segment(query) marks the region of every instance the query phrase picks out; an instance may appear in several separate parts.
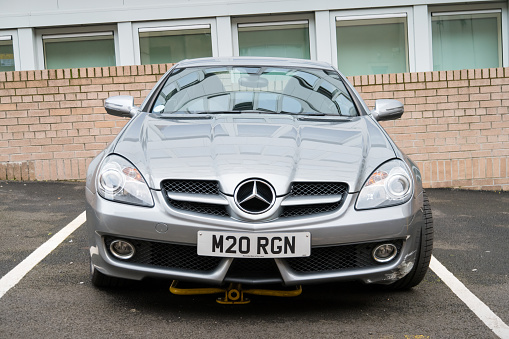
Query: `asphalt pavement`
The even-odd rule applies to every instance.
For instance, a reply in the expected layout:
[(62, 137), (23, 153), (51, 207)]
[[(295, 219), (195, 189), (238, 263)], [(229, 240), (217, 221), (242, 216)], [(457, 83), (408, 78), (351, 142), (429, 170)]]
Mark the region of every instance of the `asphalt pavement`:
[[(96, 289), (89, 282), (89, 267), (85, 225), (82, 225), (28, 273), (19, 283), (0, 298), (0, 338), (88, 338), (92, 337), (127, 338), (217, 338), (490, 338), (498, 338), (452, 290), (431, 270), (420, 285), (410, 291), (396, 292), (354, 283), (305, 286), (301, 297), (291, 298), (253, 296), (251, 304), (231, 306), (217, 304), (214, 296), (178, 296), (169, 294), (169, 281), (148, 280), (119, 289)], [(509, 238), (509, 192), (486, 192), (440, 189), (428, 190), (435, 223), (435, 241), (434, 256), (505, 323), (509, 325), (509, 257), (507, 242)], [(37, 248), (84, 211), (84, 182), (10, 182), (0, 181), (0, 278), (8, 273)]]

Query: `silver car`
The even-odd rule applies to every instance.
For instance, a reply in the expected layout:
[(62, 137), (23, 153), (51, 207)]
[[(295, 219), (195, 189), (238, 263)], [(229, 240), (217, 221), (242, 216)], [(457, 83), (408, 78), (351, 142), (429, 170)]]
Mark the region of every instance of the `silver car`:
[(86, 186), (87, 224), (89, 230), (92, 282), (98, 286), (116, 286), (125, 279), (139, 280), (152, 277), (222, 286), (233, 283), (250, 285), (279, 284), (286, 286), (339, 281), (359, 281), (402, 289), (418, 285), (425, 275), (431, 258), (433, 235), (431, 209), (422, 187), (420, 170), (391, 140), (377, 121), (396, 119), (403, 115), (403, 105), (396, 100), (377, 100), (374, 110), (369, 110), (357, 92), (339, 71), (325, 63), (293, 59), (236, 57), (232, 58), (206, 58), (179, 62), (162, 77), (138, 109), (130, 96), (110, 97), (104, 105), (109, 114), (132, 118), (113, 142), (93, 160), (88, 169)]

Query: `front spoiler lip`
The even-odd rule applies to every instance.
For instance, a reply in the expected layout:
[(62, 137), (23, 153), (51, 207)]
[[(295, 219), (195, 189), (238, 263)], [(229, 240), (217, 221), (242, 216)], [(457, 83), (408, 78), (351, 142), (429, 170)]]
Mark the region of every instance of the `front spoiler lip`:
[(233, 282), (255, 284), (281, 283), (287, 286), (322, 283), (336, 281), (348, 281), (359, 280), (367, 284), (372, 283), (388, 284), (396, 281), (408, 273), (415, 260), (415, 249), (411, 248), (413, 241), (405, 241), (400, 253), (393, 262), (381, 265), (364, 268), (352, 268), (333, 271), (300, 273), (292, 270), (284, 259), (275, 259), (282, 278), (269, 279), (265, 278), (257, 279), (227, 279), (227, 273), (234, 258), (223, 258), (215, 270), (208, 272), (169, 268), (160, 268), (147, 265), (123, 262), (112, 258), (106, 251), (101, 235), (97, 234), (100, 239), (102, 245), (98, 248), (91, 249), (92, 264), (100, 271), (105, 274), (130, 279), (140, 280), (146, 277), (153, 277), (174, 280), (190, 281), (217, 285), (221, 285), (227, 282)]

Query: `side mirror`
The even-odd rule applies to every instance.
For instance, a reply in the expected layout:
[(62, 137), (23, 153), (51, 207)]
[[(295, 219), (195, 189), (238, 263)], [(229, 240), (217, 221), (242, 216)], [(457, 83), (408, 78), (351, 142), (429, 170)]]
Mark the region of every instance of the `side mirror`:
[(116, 116), (133, 118), (137, 113), (139, 113), (141, 109), (134, 105), (134, 98), (131, 96), (114, 96), (105, 100), (104, 106), (108, 114)]
[(378, 121), (383, 121), (399, 119), (404, 112), (404, 107), (402, 103), (396, 100), (390, 99), (380, 99), (375, 101), (375, 109), (371, 111), (372, 116)]

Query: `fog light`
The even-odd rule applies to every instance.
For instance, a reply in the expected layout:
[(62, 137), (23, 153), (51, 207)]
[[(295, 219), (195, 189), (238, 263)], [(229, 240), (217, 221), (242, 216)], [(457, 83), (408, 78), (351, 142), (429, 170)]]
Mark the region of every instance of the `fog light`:
[(396, 247), (392, 244), (383, 244), (378, 246), (373, 250), (372, 255), (373, 257), (377, 262), (384, 263), (389, 261), (396, 257), (398, 251)]
[(125, 259), (123, 260), (129, 259), (133, 257), (135, 253), (135, 249), (133, 245), (130, 243), (126, 241), (122, 240), (114, 240), (110, 245), (110, 250), (112, 254), (116, 257), (120, 259)]

